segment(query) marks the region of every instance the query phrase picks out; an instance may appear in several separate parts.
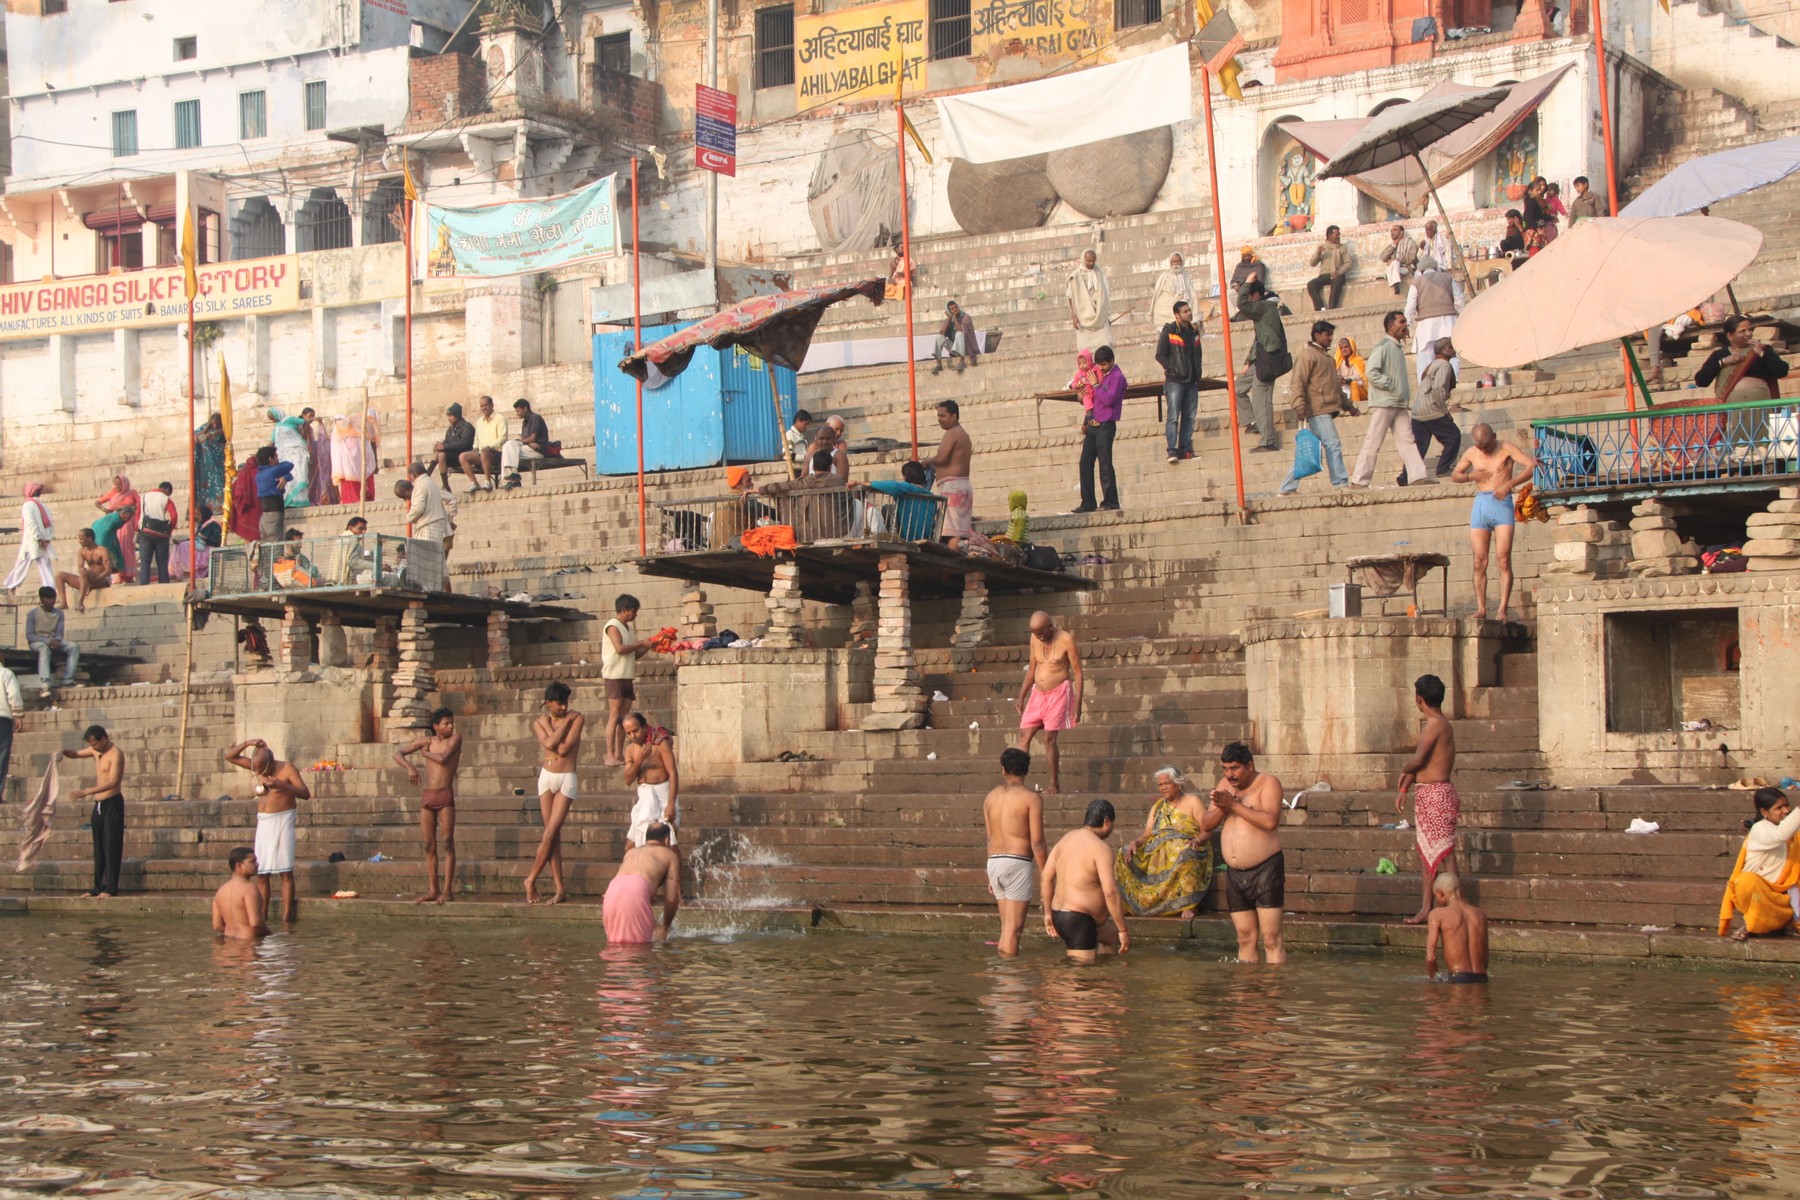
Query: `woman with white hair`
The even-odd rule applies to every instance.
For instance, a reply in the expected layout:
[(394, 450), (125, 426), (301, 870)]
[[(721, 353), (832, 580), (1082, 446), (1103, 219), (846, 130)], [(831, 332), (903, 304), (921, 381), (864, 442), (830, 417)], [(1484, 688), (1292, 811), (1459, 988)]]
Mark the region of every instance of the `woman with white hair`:
[(1211, 882), (1213, 863), (1211, 840), (1200, 829), (1206, 800), (1188, 790), (1186, 779), (1175, 766), (1163, 766), (1154, 775), (1158, 796), (1153, 800), (1142, 834), (1117, 852), (1114, 870), (1123, 902), (1134, 915), (1153, 916), (1179, 912), (1184, 919), (1192, 919)]

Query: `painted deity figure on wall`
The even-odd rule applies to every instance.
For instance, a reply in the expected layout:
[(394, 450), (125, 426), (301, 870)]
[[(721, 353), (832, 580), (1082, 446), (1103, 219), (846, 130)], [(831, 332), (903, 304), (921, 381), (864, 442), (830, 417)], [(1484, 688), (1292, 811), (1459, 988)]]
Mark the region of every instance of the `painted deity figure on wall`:
[(1529, 118), (1503, 140), (1494, 152), (1494, 184), (1487, 202), (1493, 207), (1505, 207), (1516, 204), (1523, 198), (1526, 187), (1538, 172), (1538, 133), (1536, 113)]
[(1282, 152), (1277, 180), (1278, 194), (1275, 208), (1278, 219), (1272, 233), (1299, 232), (1310, 227), (1313, 220), (1316, 165), (1311, 155), (1295, 141), (1290, 141)]

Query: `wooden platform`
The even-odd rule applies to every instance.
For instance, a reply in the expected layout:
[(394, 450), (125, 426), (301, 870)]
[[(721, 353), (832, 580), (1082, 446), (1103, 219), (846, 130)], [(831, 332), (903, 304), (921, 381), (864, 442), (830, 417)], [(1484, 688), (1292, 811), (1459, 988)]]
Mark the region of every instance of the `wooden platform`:
[(910, 585), (912, 598), (961, 597), (964, 577), (975, 572), (985, 576), (989, 594), (1018, 594), (1092, 589), (1098, 585), (1086, 576), (1040, 570), (973, 556), (935, 544), (871, 539), (846, 539), (811, 543), (769, 558), (737, 548), (658, 555), (634, 560), (638, 570), (649, 575), (769, 592), (775, 563), (789, 559), (800, 563), (800, 587), (804, 599), (841, 604), (854, 600), (856, 583), (876, 584), (881, 557), (904, 553), (910, 561)]
[(209, 614), (281, 619), (289, 606), (309, 615), (333, 614), (346, 626), (373, 627), (380, 619), (398, 620), (413, 602), (423, 604), (432, 623), (484, 626), (490, 613), (500, 612), (517, 621), (573, 621), (589, 619), (589, 613), (559, 605), (401, 588), (334, 587), (211, 597), (195, 602), (196, 611)]
[[(141, 664), (144, 660), (140, 657), (102, 650), (90, 650), (78, 639), (74, 643), (80, 648), (79, 673), (87, 675), (90, 680), (98, 682), (104, 678), (109, 678), (124, 667)], [(0, 661), (17, 674), (36, 675), (39, 663), (38, 651), (28, 648), (7, 647), (0, 650)], [(60, 673), (65, 664), (63, 651), (59, 649), (52, 653), (52, 669)]]

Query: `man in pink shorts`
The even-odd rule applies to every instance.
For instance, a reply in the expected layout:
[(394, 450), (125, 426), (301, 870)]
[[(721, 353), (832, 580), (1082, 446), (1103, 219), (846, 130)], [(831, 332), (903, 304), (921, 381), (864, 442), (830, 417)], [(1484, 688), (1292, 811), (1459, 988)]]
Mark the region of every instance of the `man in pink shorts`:
[(1046, 795), (1060, 791), (1058, 733), (1080, 723), (1084, 679), (1078, 649), (1072, 634), (1059, 630), (1047, 612), (1037, 611), (1030, 617), (1030, 652), (1021, 693), (1014, 705), (1021, 710), (1019, 749), (1029, 751), (1038, 729), (1044, 732), (1048, 758), (1049, 780)]

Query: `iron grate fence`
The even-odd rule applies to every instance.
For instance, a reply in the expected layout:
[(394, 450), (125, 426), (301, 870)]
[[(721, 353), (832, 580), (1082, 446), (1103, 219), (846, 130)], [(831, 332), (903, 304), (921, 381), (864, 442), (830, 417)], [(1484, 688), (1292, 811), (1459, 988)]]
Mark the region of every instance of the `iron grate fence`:
[(1793, 399), (1730, 404), (1704, 401), (1665, 403), (1643, 411), (1538, 420), (1534, 422), (1535, 486), (1540, 494), (1553, 496), (1612, 489), (1718, 484), (1723, 487), (1752, 482), (1785, 482), (1800, 471), (1800, 422)]
[(802, 545), (849, 539), (908, 541), (937, 541), (941, 527), (944, 499), (922, 492), (892, 493), (859, 483), (850, 487), (801, 490), (774, 496), (732, 494), (680, 502), (658, 503), (659, 533), (655, 554), (676, 554), (741, 547), (741, 536), (748, 530), (764, 526), (787, 526), (793, 530), (796, 543)]
[(431, 592), (448, 591), (448, 577), (443, 548), (438, 542), (371, 533), (363, 536), (343, 535), (291, 540), (212, 550), (208, 582), (210, 595), (217, 597), (342, 588), (388, 587)]

